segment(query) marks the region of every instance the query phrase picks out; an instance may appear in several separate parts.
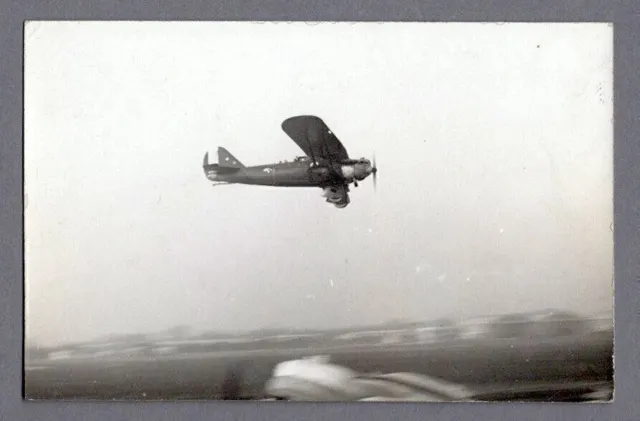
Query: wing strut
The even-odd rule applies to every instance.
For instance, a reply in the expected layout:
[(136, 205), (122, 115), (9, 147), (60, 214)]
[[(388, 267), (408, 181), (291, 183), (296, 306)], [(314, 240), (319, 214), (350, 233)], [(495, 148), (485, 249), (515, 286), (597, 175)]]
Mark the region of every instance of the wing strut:
[(312, 146), (311, 148), (311, 143), (308, 136), (307, 137), (307, 142), (309, 146), (309, 149), (313, 163), (314, 167), (317, 166), (317, 163), (313, 150)]

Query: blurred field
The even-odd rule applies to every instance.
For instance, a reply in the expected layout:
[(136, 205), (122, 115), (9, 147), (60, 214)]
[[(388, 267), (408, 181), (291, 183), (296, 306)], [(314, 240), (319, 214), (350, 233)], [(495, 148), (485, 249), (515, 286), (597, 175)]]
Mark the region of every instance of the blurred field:
[(234, 370), (240, 379), (242, 397), (247, 398), (259, 398), (275, 364), (282, 361), (307, 355), (327, 354), (336, 363), (364, 372), (387, 372), (412, 371), (467, 385), (484, 391), (516, 385), (571, 382), (613, 381), (613, 337), (606, 336), (539, 340), (454, 341), (433, 345), (356, 347), (339, 349), (262, 350), (199, 354), (185, 354), (172, 356), (131, 359), (84, 359), (36, 362), (29, 362), (25, 371), (25, 394), (27, 399), (143, 399), (147, 400), (170, 399), (221, 399), (222, 386), (230, 370)]

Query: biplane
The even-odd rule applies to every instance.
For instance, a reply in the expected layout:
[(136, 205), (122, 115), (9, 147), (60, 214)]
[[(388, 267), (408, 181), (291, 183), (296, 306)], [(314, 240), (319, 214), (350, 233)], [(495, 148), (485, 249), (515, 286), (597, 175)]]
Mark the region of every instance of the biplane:
[(344, 208), (350, 203), (349, 192), (349, 184), (358, 187), (358, 183), (373, 173), (373, 183), (375, 189), (377, 169), (374, 156), (373, 162), (364, 158), (354, 159), (350, 158), (345, 147), (319, 116), (301, 115), (286, 119), (281, 126), (284, 132), (301, 148), (305, 155), (297, 157), (291, 161), (284, 161), (267, 165), (246, 166), (223, 147), (218, 147), (218, 163), (209, 164), (208, 151), (204, 157), (203, 167), (205, 175), (214, 185), (227, 184), (241, 184), (284, 187), (314, 187), (322, 189), (322, 197), (338, 208)]

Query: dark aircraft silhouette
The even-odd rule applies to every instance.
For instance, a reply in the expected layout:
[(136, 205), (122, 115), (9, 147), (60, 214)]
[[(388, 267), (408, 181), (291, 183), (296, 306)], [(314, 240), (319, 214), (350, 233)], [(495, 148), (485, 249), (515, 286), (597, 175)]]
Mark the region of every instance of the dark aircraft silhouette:
[(349, 184), (353, 183), (355, 187), (372, 173), (375, 188), (377, 169), (375, 163), (365, 158), (350, 159), (345, 148), (335, 135), (318, 116), (292, 116), (281, 124), (282, 130), (305, 152), (305, 156), (296, 157), (294, 161), (247, 167), (223, 147), (218, 147), (218, 164), (208, 164), (208, 151), (204, 158), (203, 167), (206, 177), (216, 184), (242, 184), (287, 187), (320, 187), (327, 202), (344, 209), (350, 202), (349, 193)]

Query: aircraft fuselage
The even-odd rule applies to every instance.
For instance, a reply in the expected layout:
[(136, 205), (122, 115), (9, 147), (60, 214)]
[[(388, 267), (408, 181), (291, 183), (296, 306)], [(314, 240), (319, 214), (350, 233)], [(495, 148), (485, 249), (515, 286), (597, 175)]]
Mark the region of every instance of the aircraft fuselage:
[(315, 181), (310, 174), (311, 162), (287, 162), (274, 164), (254, 166), (228, 170), (225, 168), (211, 169), (205, 172), (208, 179), (215, 182), (234, 183), (253, 185), (290, 187), (316, 187), (320, 185), (320, 180)]
[(323, 187), (331, 185), (344, 183), (348, 184), (362, 180), (372, 173), (372, 169), (368, 161), (352, 161), (344, 163), (335, 163), (331, 165), (326, 162), (319, 162), (316, 166), (310, 159), (299, 159), (294, 161), (255, 166), (232, 168), (215, 164), (204, 166), (205, 174), (209, 180), (218, 183), (230, 183), (254, 185), (286, 187)]

